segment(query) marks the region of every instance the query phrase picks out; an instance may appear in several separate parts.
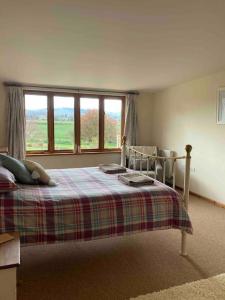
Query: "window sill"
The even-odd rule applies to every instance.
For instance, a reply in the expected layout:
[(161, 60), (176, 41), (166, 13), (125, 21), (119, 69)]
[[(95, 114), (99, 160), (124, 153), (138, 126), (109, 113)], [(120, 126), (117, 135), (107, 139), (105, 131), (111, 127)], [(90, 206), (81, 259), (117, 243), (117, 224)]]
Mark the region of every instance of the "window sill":
[(95, 151), (88, 151), (88, 150), (81, 152), (77, 153), (69, 152), (58, 152), (52, 153), (28, 153), (27, 152), (26, 157), (41, 156), (66, 156), (64, 155), (74, 156), (96, 154), (108, 154), (121, 153), (121, 150), (119, 150), (115, 149), (117, 150), (113, 150)]

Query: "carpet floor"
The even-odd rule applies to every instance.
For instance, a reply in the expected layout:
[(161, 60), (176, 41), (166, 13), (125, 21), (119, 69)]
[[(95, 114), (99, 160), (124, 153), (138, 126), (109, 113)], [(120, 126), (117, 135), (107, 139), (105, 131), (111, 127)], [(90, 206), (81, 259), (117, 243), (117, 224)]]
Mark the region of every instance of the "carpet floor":
[(190, 203), (190, 214), (194, 230), (193, 236), (188, 235), (188, 258), (179, 256), (180, 244), (180, 232), (176, 230), (167, 230), (142, 233), (125, 237), (99, 240), (88, 242), (70, 242), (52, 245), (22, 247), (21, 252), (21, 265), (18, 270), (18, 278), (21, 282), (18, 287), (18, 300), (88, 300), (124, 300), (185, 283), (210, 277), (225, 272), (225, 209), (217, 207), (210, 203), (197, 197), (191, 196)]

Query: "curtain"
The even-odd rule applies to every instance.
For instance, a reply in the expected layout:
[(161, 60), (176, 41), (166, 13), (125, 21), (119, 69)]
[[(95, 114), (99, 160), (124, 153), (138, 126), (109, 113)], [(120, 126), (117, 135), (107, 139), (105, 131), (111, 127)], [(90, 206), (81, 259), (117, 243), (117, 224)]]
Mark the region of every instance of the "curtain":
[(8, 144), (9, 154), (14, 157), (18, 159), (24, 159), (25, 155), (25, 103), (22, 88), (18, 87), (8, 87), (8, 127), (7, 125), (8, 133)]
[(129, 94), (126, 98), (125, 115), (125, 127), (124, 134), (126, 137), (127, 145), (132, 145), (132, 146), (136, 145), (137, 141), (136, 142), (137, 136), (137, 123), (136, 108), (135, 101), (137, 96), (133, 94)]

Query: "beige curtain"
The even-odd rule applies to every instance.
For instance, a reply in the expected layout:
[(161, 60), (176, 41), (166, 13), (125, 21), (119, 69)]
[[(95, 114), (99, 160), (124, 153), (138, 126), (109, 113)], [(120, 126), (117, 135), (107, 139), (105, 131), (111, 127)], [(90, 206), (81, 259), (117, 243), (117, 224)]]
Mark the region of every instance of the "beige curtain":
[(25, 155), (25, 103), (22, 88), (18, 87), (15, 87), (11, 86), (13, 87), (8, 87), (8, 127), (7, 125), (8, 131), (8, 144), (9, 154), (14, 157), (18, 159), (24, 159)]
[(135, 102), (137, 97), (138, 96), (134, 94), (130, 94), (126, 97), (125, 116), (125, 125), (124, 134), (126, 137), (127, 144), (132, 146), (136, 145), (137, 141), (137, 122), (136, 107)]

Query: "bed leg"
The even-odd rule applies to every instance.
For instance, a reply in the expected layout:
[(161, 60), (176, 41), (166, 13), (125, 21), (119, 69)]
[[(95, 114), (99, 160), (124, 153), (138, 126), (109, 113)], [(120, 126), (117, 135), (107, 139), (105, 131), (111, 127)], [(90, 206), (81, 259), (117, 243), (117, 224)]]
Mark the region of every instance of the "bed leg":
[(180, 255), (183, 256), (187, 256), (187, 250), (186, 252), (187, 242), (187, 233), (185, 231), (181, 231), (181, 248)]
[[(184, 182), (184, 186), (183, 203), (186, 210), (187, 212), (188, 210), (189, 194), (190, 176), (190, 166), (191, 158), (190, 154), (192, 149), (192, 146), (190, 145), (186, 145), (185, 149), (186, 151), (185, 167)], [(181, 240), (181, 250), (180, 254), (183, 256), (187, 256), (186, 248), (187, 240), (187, 234), (183, 229), (181, 232), (182, 235)]]
[[(121, 149), (121, 165), (122, 167), (126, 167), (126, 136), (123, 136), (122, 140)], [(129, 159), (130, 161), (130, 156)], [(129, 152), (130, 154), (130, 151)]]

